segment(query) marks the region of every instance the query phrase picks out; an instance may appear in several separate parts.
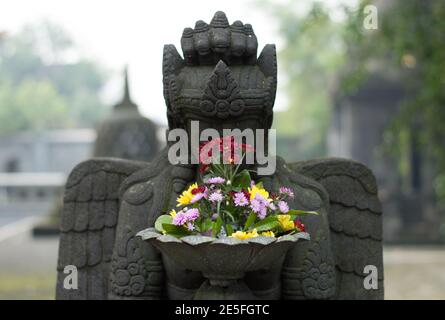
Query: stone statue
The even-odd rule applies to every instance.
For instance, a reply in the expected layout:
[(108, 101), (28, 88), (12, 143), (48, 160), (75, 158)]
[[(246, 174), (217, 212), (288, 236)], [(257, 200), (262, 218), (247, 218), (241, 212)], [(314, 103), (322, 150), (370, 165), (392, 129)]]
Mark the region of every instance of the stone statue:
[[(112, 159), (92, 160), (79, 164), (71, 174), (66, 187), (58, 264), (57, 299), (191, 299), (204, 280), (201, 274), (180, 268), (148, 244), (135, 237), (136, 232), (153, 225), (157, 217), (176, 205), (175, 199), (199, 174), (195, 165), (173, 165), (168, 161), (167, 147), (150, 163)], [(301, 242), (289, 251), (282, 269), (248, 273), (245, 280), (253, 294), (260, 299), (383, 299), (382, 228), (381, 210), (375, 180), (370, 170), (361, 164), (343, 159), (328, 159), (286, 164), (281, 158), (277, 158), (277, 169), (273, 175), (254, 178), (262, 181), (267, 189), (274, 190), (279, 185), (293, 187), (295, 199), (291, 206), (320, 212), (318, 216), (308, 216), (303, 219), (311, 235), (311, 241)], [(257, 39), (250, 25), (237, 21), (230, 25), (224, 13), (217, 12), (210, 24), (198, 20), (194, 29), (186, 28), (181, 39), (183, 59), (172, 44), (164, 47), (163, 70), (164, 93), (170, 130), (177, 128), (190, 129), (190, 120), (200, 120), (200, 128), (236, 128), (269, 129), (272, 123), (277, 74), (275, 45), (266, 45), (257, 59)], [(66, 290), (63, 286), (65, 265), (75, 265), (78, 270), (78, 290)], [(366, 286), (369, 265), (374, 266), (378, 280), (372, 287)]]
[(151, 161), (155, 155), (159, 152), (160, 148), (159, 142), (157, 138), (157, 126), (150, 120), (144, 117), (139, 113), (137, 105), (131, 100), (128, 81), (128, 72), (126, 67), (125, 71), (124, 94), (122, 101), (114, 106), (112, 113), (100, 123), (97, 129), (97, 138), (94, 146), (93, 157), (113, 157), (131, 160), (147, 161)]

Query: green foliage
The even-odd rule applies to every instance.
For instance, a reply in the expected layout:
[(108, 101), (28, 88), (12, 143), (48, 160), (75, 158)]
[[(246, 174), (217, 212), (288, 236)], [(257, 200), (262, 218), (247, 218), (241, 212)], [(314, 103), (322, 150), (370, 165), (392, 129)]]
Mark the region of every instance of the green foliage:
[(162, 215), (160, 216), (159, 216), (155, 223), (155, 229), (159, 231), (159, 232), (163, 232), (164, 230), (163, 225), (166, 224), (172, 224), (172, 216), (170, 215)]
[(251, 185), (251, 179), (250, 174), (248, 170), (244, 169), (234, 177), (233, 181), (233, 185), (240, 186), (238, 187), (246, 189), (249, 188)]
[(2, 132), (11, 132), (21, 130), (32, 130), (37, 131), (49, 128), (57, 128), (63, 125), (68, 125), (68, 120), (66, 116), (68, 108), (64, 98), (58, 94), (51, 82), (45, 81), (26, 80), (21, 82), (15, 87), (8, 83), (4, 83), (0, 88), (0, 120)]
[(254, 225), (254, 229), (255, 229), (259, 232), (265, 231), (272, 230), (278, 227), (279, 227), (280, 224), (277, 218), (277, 216), (270, 216), (258, 222)]
[(92, 127), (99, 118), (106, 110), (98, 98), (98, 94), (104, 83), (104, 73), (99, 65), (91, 61), (81, 58), (68, 34), (55, 24), (43, 23), (24, 27), (21, 33), (0, 37), (0, 134), (10, 133), (19, 130), (40, 130), (48, 128)]
[(312, 211), (296, 210), (292, 209), (287, 212), (288, 216), (289, 215), (294, 219), (298, 216), (302, 215), (306, 215), (310, 214), (314, 215), (318, 215), (318, 212)]
[(191, 235), (191, 232), (190, 232), (185, 228), (182, 226), (178, 226), (171, 224), (164, 223), (162, 226), (166, 233), (169, 235), (180, 238), (181, 237), (189, 235)]
[[(333, 21), (330, 10), (314, 0), (311, 11), (303, 12), (296, 2), (290, 1), (279, 4), (268, 1), (260, 1), (271, 14), (275, 16), (279, 24), (279, 32), (283, 39), (282, 49), (278, 52), (279, 64), (287, 82), (288, 110), (276, 115), (274, 124), (278, 131), (278, 139), (284, 139), (284, 136), (298, 136), (303, 141), (314, 141), (310, 146), (303, 144), (302, 157), (323, 154), (327, 127), (330, 119), (330, 102), (329, 91), (333, 76), (340, 80), (335, 85), (337, 99), (352, 93), (375, 71), (400, 79), (409, 94), (403, 104), (399, 115), (384, 134), (384, 144), (381, 149), (393, 155), (398, 161), (401, 175), (406, 174), (409, 170), (408, 152), (413, 142), (420, 144), (423, 157), (432, 158), (437, 166), (438, 174), (435, 182), (437, 194), (445, 200), (445, 145), (445, 36), (445, 2), (432, 0), (405, 0), (381, 1), (359, 0), (357, 5), (345, 6), (346, 21)], [(364, 7), (370, 3), (378, 7), (378, 30), (364, 30), (363, 23), (365, 18)]]
[(222, 226), (223, 222), (221, 218), (221, 216), (218, 216), (216, 220), (216, 221), (213, 222), (212, 229), (212, 237), (216, 237), (221, 231)]
[(248, 230), (252, 224), (253, 224), (256, 219), (256, 214), (253, 212), (251, 212), (248, 217), (244, 226), (244, 231)]
[(395, 120), (385, 135), (386, 148), (399, 158), (401, 172), (407, 172), (407, 162), (406, 155), (410, 147), (409, 140), (419, 144), (424, 157), (432, 157), (437, 166), (438, 174), (435, 184), (438, 197), (444, 197), (443, 187), (445, 180), (441, 181), (445, 175), (445, 150), (444, 146), (445, 136), (445, 37), (445, 2), (430, 0), (419, 1), (413, 0), (394, 0), (383, 6), (378, 6), (379, 20), (379, 30), (364, 31), (362, 26), (363, 16), (363, 7), (371, 2), (361, 0), (359, 10), (355, 12), (350, 9), (348, 22), (346, 42), (350, 61), (355, 64), (344, 77), (343, 87), (346, 91), (348, 87), (359, 85), (373, 65), (384, 66), (386, 73), (391, 71), (397, 74), (410, 94), (404, 102), (400, 114)]
[(279, 23), (279, 32), (284, 42), (278, 54), (280, 68), (284, 77), (279, 78), (286, 81), (285, 89), (287, 94), (287, 111), (275, 114), (274, 125), (279, 136), (297, 136), (311, 143), (301, 146), (304, 150), (298, 150), (304, 156), (321, 155), (325, 153), (325, 142), (329, 119), (330, 104), (329, 89), (332, 85), (332, 81), (339, 67), (343, 65), (343, 55), (342, 24), (332, 20), (328, 11), (321, 3), (315, 2), (309, 12), (301, 12), (296, 7), (296, 3), (292, 1), (279, 4), (270, 1), (263, 3)]

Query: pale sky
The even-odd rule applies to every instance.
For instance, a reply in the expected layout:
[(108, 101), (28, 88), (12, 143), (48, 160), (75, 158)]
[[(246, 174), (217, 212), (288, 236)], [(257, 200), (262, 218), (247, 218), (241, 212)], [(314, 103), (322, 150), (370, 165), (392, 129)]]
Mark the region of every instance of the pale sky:
[[(276, 32), (277, 25), (264, 9), (257, 8), (254, 1), (248, 0), (181, 0), (146, 1), (140, 0), (35, 0), (18, 0), (6, 1), (2, 0), (0, 15), (0, 29), (9, 33), (17, 32), (24, 24), (48, 20), (59, 24), (71, 34), (75, 42), (81, 49), (82, 54), (101, 62), (112, 72), (103, 95), (106, 102), (112, 104), (121, 96), (122, 87), (121, 70), (128, 63), (132, 97), (143, 114), (159, 122), (165, 123), (165, 106), (162, 93), (162, 76), (161, 69), (163, 44), (174, 43), (180, 52), (180, 38), (184, 27), (194, 27), (195, 22), (201, 19), (209, 23), (215, 11), (221, 10), (226, 13), (230, 23), (237, 20), (252, 24), (259, 41), (259, 52), (266, 43), (276, 43), (278, 52), (281, 44)], [(279, 87), (275, 109), (279, 110), (284, 108), (285, 98)], [(303, 11), (311, 2), (307, 1), (299, 1), (297, 7)], [(325, 0), (328, 4), (339, 3), (334, 0)], [(280, 85), (284, 82), (279, 73), (278, 81)]]

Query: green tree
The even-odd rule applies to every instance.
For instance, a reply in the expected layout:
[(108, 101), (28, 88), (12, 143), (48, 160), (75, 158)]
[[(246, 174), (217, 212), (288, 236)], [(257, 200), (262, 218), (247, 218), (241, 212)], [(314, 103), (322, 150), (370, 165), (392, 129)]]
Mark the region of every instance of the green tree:
[[(349, 10), (347, 31), (345, 35), (345, 42), (348, 49), (348, 59), (356, 63), (345, 75), (343, 81), (343, 90), (349, 90), (360, 85), (361, 81), (365, 79), (371, 67), (377, 64), (382, 65), (388, 70), (392, 70), (400, 75), (407, 90), (410, 94), (402, 106), (400, 114), (388, 130), (386, 141), (389, 148), (402, 164), (406, 158), (407, 150), (410, 146), (407, 140), (416, 141), (425, 157), (431, 157), (437, 167), (438, 175), (435, 184), (438, 196), (445, 201), (445, 89), (445, 12), (445, 1), (425, 0), (421, 1), (411, 0), (396, 0), (381, 2), (365, 1), (361, 0), (358, 10)], [(363, 29), (364, 7), (371, 4), (377, 5), (379, 23), (378, 30), (367, 31)]]
[(299, 137), (304, 141), (308, 141), (303, 146), (304, 150), (298, 150), (302, 158), (324, 155), (326, 151), (326, 136), (330, 118), (330, 89), (336, 72), (343, 63), (343, 53), (342, 24), (333, 21), (327, 8), (318, 2), (314, 2), (309, 11), (305, 12), (297, 9), (293, 0), (280, 4), (269, 2), (263, 3), (279, 23), (279, 33), (283, 39), (282, 49), (278, 52), (279, 62), (279, 68), (283, 71), (286, 82), (285, 88), (287, 95), (287, 105), (286, 111), (277, 113), (273, 124), (279, 136)]
[(26, 26), (19, 32), (10, 36), (4, 36), (0, 38), (0, 134), (20, 130), (40, 130), (46, 128), (92, 127), (106, 110), (99, 98), (99, 93), (104, 83), (105, 73), (102, 67), (95, 62), (82, 57), (70, 37), (60, 26), (47, 22)]
[(2, 133), (7, 133), (24, 130), (40, 131), (46, 129), (65, 127), (69, 125), (68, 111), (68, 107), (63, 97), (59, 95), (53, 85), (48, 81), (26, 80), (15, 86), (5, 83), (0, 88), (0, 120)]

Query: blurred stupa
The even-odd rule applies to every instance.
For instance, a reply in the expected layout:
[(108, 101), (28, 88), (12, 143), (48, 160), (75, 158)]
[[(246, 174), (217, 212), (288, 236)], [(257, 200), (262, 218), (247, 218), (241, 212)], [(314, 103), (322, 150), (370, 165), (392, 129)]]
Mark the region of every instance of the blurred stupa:
[(139, 112), (137, 105), (131, 100), (128, 79), (127, 67), (125, 70), (124, 91), (124, 95), (121, 102), (115, 105), (111, 114), (100, 123), (97, 130), (97, 137), (94, 148), (93, 157), (114, 157), (132, 160), (149, 161), (157, 154), (160, 149), (160, 145), (156, 135), (158, 128), (152, 121), (142, 116)]

